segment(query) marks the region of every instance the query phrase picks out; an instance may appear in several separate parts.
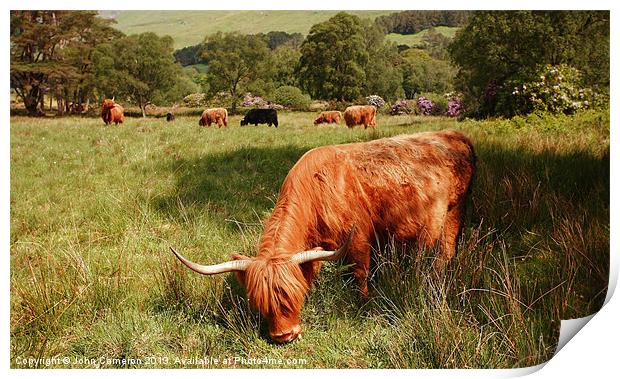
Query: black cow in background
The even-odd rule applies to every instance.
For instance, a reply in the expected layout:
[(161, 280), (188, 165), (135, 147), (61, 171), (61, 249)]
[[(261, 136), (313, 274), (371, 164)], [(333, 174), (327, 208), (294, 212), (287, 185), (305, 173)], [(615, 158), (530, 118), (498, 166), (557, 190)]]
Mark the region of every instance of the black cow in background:
[(278, 125), (277, 112), (275, 109), (250, 109), (245, 115), (239, 124), (242, 126), (250, 124), (254, 124), (256, 126), (259, 124), (268, 124), (268, 126), (272, 126), (272, 123), (277, 129)]
[(175, 117), (172, 113), (168, 112), (166, 115), (166, 119), (168, 122), (173, 121), (174, 121)]

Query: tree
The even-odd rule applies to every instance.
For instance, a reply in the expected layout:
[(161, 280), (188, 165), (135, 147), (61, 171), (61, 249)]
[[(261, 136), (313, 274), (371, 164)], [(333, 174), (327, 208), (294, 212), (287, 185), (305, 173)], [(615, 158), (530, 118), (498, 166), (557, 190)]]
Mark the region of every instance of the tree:
[(195, 64), (202, 63), (198, 56), (198, 55), (202, 48), (202, 44), (196, 44), (198, 45), (193, 45), (182, 48), (175, 51), (174, 54), (175, 60), (183, 66), (193, 65)]
[(109, 21), (98, 18), (91, 19), (89, 13), (73, 12), (71, 20), (76, 24), (85, 26), (78, 29), (77, 38), (71, 41), (64, 50), (64, 60), (75, 69), (75, 74), (65, 78), (56, 78), (53, 87), (57, 103), (58, 114), (61, 115), (65, 112), (81, 112), (88, 110), (90, 101), (93, 96), (96, 85), (93, 75), (94, 69), (92, 61), (97, 45), (122, 37), (122, 33), (108, 26)]
[(269, 49), (273, 50), (278, 48), (282, 46), (286, 46), (294, 49), (298, 49), (304, 38), (301, 33), (289, 33), (281, 31), (271, 31), (265, 34), (260, 32), (258, 35), (265, 40)]
[(466, 102), (469, 108), (477, 109), (480, 115), (494, 114), (497, 95), (506, 81), (518, 74), (522, 76), (535, 72), (537, 66), (541, 64), (558, 65), (567, 64), (583, 72), (584, 83), (590, 85), (609, 86), (609, 11), (486, 11), (474, 13), (467, 24), (458, 32), (449, 47), (450, 55), (459, 68), (456, 80), (457, 88), (466, 95)]
[(403, 96), (402, 81), (402, 73), (399, 68), (400, 59), (396, 44), (386, 41), (385, 35), (378, 26), (369, 20), (362, 20), (365, 49), (368, 52), (369, 58), (364, 66), (365, 77), (366, 79), (363, 88), (365, 95), (378, 95), (385, 99), (392, 100)]
[(98, 47), (95, 58), (96, 66), (95, 72), (100, 92), (107, 97), (118, 96), (125, 96), (140, 107), (143, 117), (146, 117), (145, 108), (149, 101), (153, 100), (154, 95), (164, 93), (173, 87), (176, 78), (181, 75), (180, 66), (174, 62), (173, 53), (173, 40), (170, 36), (159, 37), (155, 34), (150, 32), (136, 35), (132, 35), (116, 40), (109, 44), (103, 44)]
[(232, 97), (231, 110), (234, 114), (238, 102), (246, 89), (251, 87), (258, 88), (270, 80), (271, 74), (270, 53), (265, 41), (257, 35), (244, 35), (237, 33), (218, 33), (206, 37), (200, 56), (209, 62), (208, 73), (210, 88), (211, 92), (227, 91)]
[(415, 49), (409, 49), (401, 52), (401, 67), (403, 74), (403, 88), (407, 98), (413, 98), (417, 95), (428, 92), (443, 93), (448, 92), (452, 86), (452, 81), (456, 70), (451, 66), (449, 62), (432, 58), (425, 50)]
[(447, 61), (450, 59), (448, 51), (448, 47), (452, 39), (438, 32), (433, 28), (432, 28), (427, 31), (422, 38), (423, 47), (428, 53), (432, 57), (436, 59)]
[(44, 94), (53, 89), (59, 99), (65, 99), (59, 103), (59, 112), (68, 104), (69, 87), (73, 86), (74, 101), (81, 103), (87, 95), (88, 89), (84, 86), (90, 74), (90, 58), (95, 44), (120, 35), (109, 27), (109, 21), (97, 18), (97, 12), (79, 11), (11, 11), (11, 21), (10, 28), (11, 42), (10, 46), (11, 62), (10, 72), (11, 86), (22, 100), (29, 115), (41, 115)]
[(275, 88), (282, 86), (297, 86), (298, 82), (296, 74), (296, 69), (299, 63), (301, 55), (299, 50), (289, 47), (280, 47), (272, 51), (272, 60), (274, 63), (273, 79)]
[(422, 10), (415, 11), (411, 10), (407, 11), (397, 12), (376, 18), (375, 23), (383, 30), (388, 33), (413, 34), (425, 29), (431, 28), (437, 26), (447, 26), (454, 27), (463, 25), (469, 15), (470, 11), (458, 11), (444, 10), (440, 11)]
[(301, 86), (306, 91), (314, 98), (352, 100), (361, 96), (361, 90), (366, 79), (365, 70), (369, 57), (365, 44), (361, 20), (355, 16), (342, 12), (324, 22), (313, 25), (308, 35), (302, 44), (298, 75)]
[(185, 96), (194, 93), (198, 93), (201, 89), (199, 85), (187, 73), (181, 71), (178, 76), (176, 76), (174, 83), (171, 87), (166, 90), (156, 90), (153, 95), (152, 102), (158, 104), (173, 104), (182, 101)]

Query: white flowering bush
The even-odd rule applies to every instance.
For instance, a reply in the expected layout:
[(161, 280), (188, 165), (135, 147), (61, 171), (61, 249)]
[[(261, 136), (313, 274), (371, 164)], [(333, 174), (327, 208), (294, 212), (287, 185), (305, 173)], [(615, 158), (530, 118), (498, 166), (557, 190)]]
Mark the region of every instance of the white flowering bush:
[(371, 95), (366, 97), (367, 104), (375, 106), (376, 108), (380, 108), (384, 106), (385, 105), (385, 101), (380, 96), (376, 95)]
[(555, 65), (539, 65), (533, 74), (525, 75), (518, 75), (505, 83), (499, 96), (497, 107), (497, 112), (510, 116), (518, 114), (526, 114), (537, 111), (570, 114), (582, 109), (591, 107), (596, 95), (594, 91), (581, 85), (581, 75), (580, 71), (570, 66), (563, 64)]

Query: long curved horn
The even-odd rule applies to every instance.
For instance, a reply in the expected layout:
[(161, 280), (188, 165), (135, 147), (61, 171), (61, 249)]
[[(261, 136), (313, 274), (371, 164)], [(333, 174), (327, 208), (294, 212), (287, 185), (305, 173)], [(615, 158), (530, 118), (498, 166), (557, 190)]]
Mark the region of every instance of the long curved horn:
[(337, 260), (345, 254), (349, 247), (354, 233), (356, 228), (355, 225), (353, 225), (345, 243), (338, 250), (334, 251), (325, 251), (317, 250), (303, 251), (295, 254), (291, 259), (294, 262), (300, 264), (312, 261), (330, 261)]
[(245, 271), (250, 263), (250, 260), (239, 260), (229, 261), (222, 263), (214, 265), (201, 265), (193, 262), (187, 259), (180, 254), (171, 247), (170, 248), (171, 250), (180, 261), (189, 268), (194, 271), (204, 275), (208, 275), (219, 274), (234, 271)]

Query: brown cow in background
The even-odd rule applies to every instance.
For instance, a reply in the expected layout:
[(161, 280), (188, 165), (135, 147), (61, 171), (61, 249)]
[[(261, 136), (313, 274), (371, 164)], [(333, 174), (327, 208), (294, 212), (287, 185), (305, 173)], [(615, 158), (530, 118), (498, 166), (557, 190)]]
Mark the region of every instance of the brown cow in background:
[(368, 296), (368, 278), (372, 251), (376, 251), (377, 241), (387, 241), (393, 238), (396, 243), (418, 244), (424, 247), (439, 246), (434, 268), (441, 274), (445, 265), (455, 254), (465, 206), (475, 168), (476, 157), (470, 140), (457, 131), (438, 131), (380, 139), (369, 142), (317, 147), (305, 153), (290, 170), (282, 186), (279, 197), (271, 216), (266, 222), (255, 258), (233, 253), (234, 260), (211, 266), (204, 266), (191, 262), (173, 250), (176, 256), (192, 270), (207, 275), (236, 271), (241, 284), (245, 287), (250, 305), (257, 310), (268, 320), (270, 337), (277, 342), (291, 342), (301, 333), (300, 316), (305, 297), (323, 261), (342, 258), (350, 264), (362, 295)]
[(223, 124), (227, 128), (228, 120), (228, 116), (226, 108), (211, 108), (205, 110), (202, 114), (198, 124), (201, 126), (211, 126), (212, 123), (216, 123), (220, 129)]
[(114, 98), (110, 99), (104, 99), (102, 103), (102, 111), (101, 115), (105, 125), (111, 124), (113, 121), (116, 125), (124, 123), (124, 111), (123, 107), (119, 104), (115, 103)]
[(376, 126), (375, 118), (377, 109), (374, 106), (368, 105), (364, 106), (351, 106), (346, 108), (344, 113), (344, 117), (347, 127), (352, 128), (357, 125), (363, 124), (365, 129), (369, 126), (375, 128)]
[(340, 111), (323, 111), (325, 112), (321, 112), (319, 116), (314, 120), (314, 125), (316, 125), (324, 123), (335, 123), (340, 124), (342, 117), (342, 115)]

